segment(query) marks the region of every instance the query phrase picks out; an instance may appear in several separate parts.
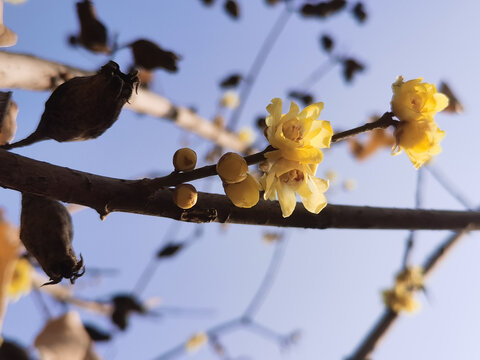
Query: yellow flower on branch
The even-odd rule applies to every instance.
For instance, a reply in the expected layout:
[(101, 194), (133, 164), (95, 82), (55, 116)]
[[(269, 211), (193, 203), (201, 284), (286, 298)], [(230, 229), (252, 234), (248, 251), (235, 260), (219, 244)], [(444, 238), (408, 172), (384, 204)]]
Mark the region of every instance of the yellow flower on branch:
[(420, 267), (408, 267), (396, 275), (396, 278), (394, 288), (385, 290), (382, 293), (383, 300), (386, 306), (397, 313), (402, 312), (413, 312), (419, 309), (419, 304), (414, 297), (415, 292), (424, 288), (424, 270)]
[(439, 129), (435, 122), (423, 119), (413, 122), (401, 121), (395, 130), (396, 143), (392, 151), (392, 155), (398, 155), (403, 149), (415, 167), (417, 169), (433, 157), (441, 152), (441, 148), (439, 144), (445, 135), (445, 132)]
[(317, 166), (314, 164), (304, 164), (300, 162), (284, 159), (280, 159), (274, 163), (265, 175), (261, 179), (262, 185), (265, 190), (264, 197), (266, 199), (274, 200), (278, 197), (283, 217), (289, 217), (293, 212), (296, 205), (296, 193), (298, 193), (304, 206), (307, 211), (317, 214), (326, 206), (327, 202), (324, 193), (328, 188), (329, 185), (327, 180), (321, 179), (314, 176)]
[(411, 80), (404, 82), (403, 76), (398, 76), (396, 82), (392, 84), (393, 96), (391, 102), (392, 110), (396, 117), (402, 121), (416, 121), (423, 119), (433, 120), (433, 116), (447, 107), (449, 102), (448, 97), (441, 93), (438, 93), (434, 84), (422, 83), (422, 78)]
[(193, 335), (186, 341), (185, 346), (185, 350), (190, 353), (196, 352), (197, 351), (203, 347), (208, 341), (209, 340), (208, 335), (204, 332), (200, 332)]
[(445, 135), (445, 132), (439, 129), (433, 119), (434, 114), (448, 107), (448, 97), (443, 94), (437, 92), (435, 85), (421, 82), (421, 78), (404, 82), (400, 75), (392, 86), (393, 94), (391, 104), (393, 113), (400, 121), (394, 132), (396, 142), (393, 149), (392, 154), (397, 156), (403, 149), (417, 169), (433, 157), (441, 152), (441, 148), (439, 144)]
[(329, 121), (317, 120), (323, 107), (323, 103), (317, 103), (307, 106), (304, 110), (299, 113), (299, 107), (292, 101), (288, 114), (282, 114), (282, 100), (275, 97), (267, 107), (267, 111), (271, 114), (266, 117), (266, 122), (267, 128), (265, 133), (268, 140), (273, 147), (277, 149), (264, 155), (268, 160), (275, 161), (282, 158), (307, 164), (318, 164), (323, 160), (323, 155), (320, 148), (329, 148), (333, 132)]

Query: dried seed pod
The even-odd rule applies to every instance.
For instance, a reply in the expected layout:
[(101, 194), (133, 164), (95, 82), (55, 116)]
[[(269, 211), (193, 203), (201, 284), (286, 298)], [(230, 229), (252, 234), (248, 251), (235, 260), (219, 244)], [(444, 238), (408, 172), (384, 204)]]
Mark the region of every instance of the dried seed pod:
[(20, 239), (29, 253), (34, 256), (45, 272), (50, 277), (50, 281), (44, 285), (59, 283), (63, 278), (67, 278), (73, 284), (76, 279), (84, 274), (83, 258), (80, 254), (80, 261), (76, 257), (72, 247), (73, 229), (70, 215), (65, 207), (57, 201), (33, 194), (22, 193), (22, 205), (20, 235)]
[(136, 66), (148, 70), (152, 70), (156, 68), (161, 68), (171, 72), (178, 72), (177, 62), (182, 58), (174, 52), (164, 50), (159, 46), (151, 41), (144, 39), (139, 39), (128, 45), (131, 48)]
[(60, 142), (84, 140), (96, 138), (104, 133), (117, 119), (123, 106), (129, 99), (133, 91), (134, 85), (138, 83), (136, 72), (125, 74), (120, 71), (118, 64), (111, 61), (100, 69), (98, 73), (92, 76), (76, 77), (57, 87), (45, 104), (45, 109), (37, 129), (28, 137), (18, 142), (0, 147), (7, 149), (25, 146), (42, 140), (53, 139)]
[(334, 45), (334, 41), (329, 35), (323, 34), (320, 39), (321, 45), (324, 50), (328, 52), (331, 52), (333, 49)]
[(366, 21), (368, 16), (365, 10), (363, 3), (359, 2), (353, 7), (352, 11), (353, 15), (358, 22), (361, 23), (365, 22)]
[(107, 29), (98, 19), (93, 3), (89, 0), (85, 0), (77, 3), (77, 14), (80, 25), (80, 32), (78, 36), (71, 36), (69, 40), (70, 44), (74, 45), (79, 44), (91, 51), (101, 53), (105, 53), (109, 54), (111, 50), (107, 43)]

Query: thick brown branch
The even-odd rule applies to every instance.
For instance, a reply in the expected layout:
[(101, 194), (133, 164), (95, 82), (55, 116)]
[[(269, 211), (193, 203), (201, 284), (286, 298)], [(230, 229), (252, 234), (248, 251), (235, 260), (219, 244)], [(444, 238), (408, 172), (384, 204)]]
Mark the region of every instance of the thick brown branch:
[[(400, 315), (389, 309), (386, 309), (352, 356), (347, 359), (350, 360), (363, 360), (368, 359), (371, 354), (376, 348)], [(469, 227), (468, 230), (465, 230), (452, 235), (439, 247), (429, 256), (423, 266), (425, 277), (428, 277), (446, 256), (453, 247), (463, 236), (467, 234), (470, 229)]]
[(189, 210), (181, 210), (174, 205), (170, 189), (151, 190), (152, 179), (134, 180), (125, 180), (105, 177), (57, 166), (27, 158), (4, 150), (0, 150), (0, 186), (20, 191), (30, 192), (46, 196), (66, 202), (88, 206), (96, 210), (103, 216), (114, 211), (126, 212), (171, 218), (176, 220), (192, 222), (213, 222), (309, 228), (413, 229), (460, 230), (472, 223), (472, 229), (480, 229), (480, 212), (443, 211), (437, 210), (418, 210), (353, 206), (329, 205), (318, 215), (307, 212), (300, 203), (291, 217), (287, 218), (282, 217), (278, 202), (261, 200), (256, 206), (250, 209), (243, 209), (233, 206), (227, 197), (214, 194), (200, 193), (197, 205)]
[[(43, 59), (30, 55), (0, 51), (0, 88), (19, 88), (29, 90), (49, 91), (72, 77), (90, 75), (90, 72), (72, 67), (59, 63)], [(167, 118), (177, 125), (200, 136), (210, 140), (220, 146), (239, 152), (245, 151), (249, 147), (234, 134), (216, 126), (210, 121), (197, 115), (187, 108), (176, 106), (167, 99), (148, 90), (138, 89), (138, 94), (134, 94), (126, 107), (136, 112), (160, 118)]]

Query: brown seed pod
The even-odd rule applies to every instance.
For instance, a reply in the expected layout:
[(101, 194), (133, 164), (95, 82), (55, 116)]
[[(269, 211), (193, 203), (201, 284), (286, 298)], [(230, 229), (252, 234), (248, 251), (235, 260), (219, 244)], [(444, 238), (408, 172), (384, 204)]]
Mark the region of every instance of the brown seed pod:
[(145, 39), (140, 39), (129, 44), (133, 55), (136, 66), (148, 70), (152, 70), (156, 68), (161, 68), (171, 72), (178, 72), (177, 62), (182, 58), (174, 52), (162, 49), (160, 46), (153, 42)]
[(93, 52), (110, 54), (111, 50), (107, 43), (107, 28), (98, 20), (95, 8), (93, 4), (90, 0), (84, 0), (76, 4), (78, 17), (80, 25), (80, 31), (78, 36), (70, 36), (69, 42), (73, 45), (80, 44), (87, 49)]
[(120, 71), (118, 64), (111, 61), (100, 69), (98, 73), (92, 76), (76, 77), (57, 87), (45, 104), (45, 109), (37, 129), (28, 137), (18, 142), (1, 146), (1, 148), (8, 149), (25, 146), (42, 140), (53, 139), (60, 142), (94, 139), (103, 134), (117, 119), (123, 106), (129, 99), (138, 80), (136, 72), (125, 74)]
[(83, 258), (80, 254), (80, 261), (76, 257), (72, 247), (73, 231), (71, 217), (66, 208), (60, 202), (34, 194), (22, 193), (22, 205), (20, 235), (20, 239), (29, 253), (36, 259), (50, 279), (45, 285), (59, 283), (63, 278), (67, 278), (73, 284), (76, 279), (84, 274)]

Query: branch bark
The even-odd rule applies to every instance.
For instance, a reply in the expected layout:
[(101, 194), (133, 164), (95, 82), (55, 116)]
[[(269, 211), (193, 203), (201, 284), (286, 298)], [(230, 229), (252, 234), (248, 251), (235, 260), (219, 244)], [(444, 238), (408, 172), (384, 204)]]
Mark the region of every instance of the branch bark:
[(96, 210), (103, 218), (111, 212), (116, 211), (171, 218), (176, 220), (201, 223), (213, 222), (307, 228), (392, 229), (411, 229), (460, 230), (470, 225), (472, 229), (480, 229), (480, 212), (467, 211), (418, 210), (337, 205), (329, 205), (318, 215), (307, 212), (299, 202), (292, 216), (283, 219), (278, 202), (261, 200), (257, 205), (250, 209), (236, 208), (226, 196), (204, 193), (199, 193), (197, 204), (191, 210), (182, 210), (175, 206), (172, 200), (172, 189), (154, 186), (157, 179), (127, 180), (105, 177), (70, 169), (31, 159), (0, 149), (0, 186), (18, 191), (34, 193), (69, 203), (84, 205)]
[[(77, 76), (83, 76), (92, 74), (92, 72), (79, 69), (63, 64), (43, 59), (30, 55), (0, 51), (0, 88), (21, 89), (41, 91), (50, 91), (65, 81)], [(197, 115), (187, 108), (174, 105), (167, 99), (148, 90), (138, 89), (138, 94), (133, 94), (130, 103), (125, 107), (138, 113), (171, 120), (174, 124), (211, 141), (220, 146), (239, 152), (244, 152), (248, 146), (233, 133), (217, 127), (210, 121)]]

